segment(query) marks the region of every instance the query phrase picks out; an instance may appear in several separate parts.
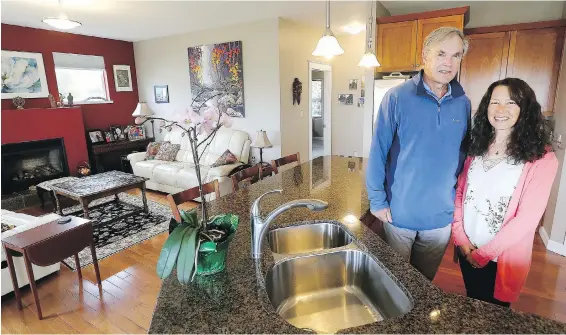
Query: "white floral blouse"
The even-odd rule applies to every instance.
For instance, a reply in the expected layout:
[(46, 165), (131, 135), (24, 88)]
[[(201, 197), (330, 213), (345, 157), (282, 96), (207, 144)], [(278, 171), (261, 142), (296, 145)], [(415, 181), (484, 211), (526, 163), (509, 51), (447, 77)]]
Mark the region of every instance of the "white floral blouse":
[[(499, 231), (504, 220), (509, 202), (521, 175), (524, 165), (523, 163), (515, 164), (512, 160), (504, 159), (497, 161), (490, 161), (486, 160), (482, 157), (476, 157), (471, 163), (467, 181), (467, 189), (464, 201), (464, 229), (470, 241), (478, 248), (490, 242)], [(497, 261), (496, 257), (493, 261)]]

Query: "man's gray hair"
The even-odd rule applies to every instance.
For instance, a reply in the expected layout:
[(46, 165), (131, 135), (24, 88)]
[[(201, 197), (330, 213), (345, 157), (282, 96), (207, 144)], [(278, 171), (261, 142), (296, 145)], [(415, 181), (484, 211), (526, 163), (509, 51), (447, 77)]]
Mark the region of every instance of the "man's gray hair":
[(469, 46), (469, 42), (468, 41), (461, 30), (457, 28), (451, 27), (440, 27), (429, 34), (426, 38), (423, 44), (423, 54), (426, 55), (429, 51), (430, 47), (435, 43), (440, 42), (454, 35), (460, 37), (463, 43), (464, 47), (462, 56), (466, 54)]

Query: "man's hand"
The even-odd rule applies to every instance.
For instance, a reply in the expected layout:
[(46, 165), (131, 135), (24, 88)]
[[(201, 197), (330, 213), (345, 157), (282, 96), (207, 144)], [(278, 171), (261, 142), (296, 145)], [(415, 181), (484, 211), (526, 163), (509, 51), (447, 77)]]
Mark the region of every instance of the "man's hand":
[(378, 211), (372, 211), (372, 214), (376, 217), (381, 221), (385, 223), (385, 222), (392, 223), (392, 218), (390, 210), (390, 208), (385, 208)]
[(469, 245), (465, 245), (459, 246), (460, 249), (463, 255), (467, 258), (470, 254), (470, 253), (476, 249), (476, 248), (474, 245), (470, 244)]

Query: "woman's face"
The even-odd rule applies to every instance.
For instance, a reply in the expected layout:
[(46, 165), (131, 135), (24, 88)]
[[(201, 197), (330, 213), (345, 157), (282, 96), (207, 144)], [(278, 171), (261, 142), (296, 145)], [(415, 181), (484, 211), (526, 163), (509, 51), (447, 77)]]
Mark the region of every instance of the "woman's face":
[(520, 114), (520, 108), (516, 102), (512, 100), (507, 86), (498, 86), (493, 90), (488, 108), (488, 118), (491, 125), (498, 130), (506, 130), (512, 128), (516, 123)]

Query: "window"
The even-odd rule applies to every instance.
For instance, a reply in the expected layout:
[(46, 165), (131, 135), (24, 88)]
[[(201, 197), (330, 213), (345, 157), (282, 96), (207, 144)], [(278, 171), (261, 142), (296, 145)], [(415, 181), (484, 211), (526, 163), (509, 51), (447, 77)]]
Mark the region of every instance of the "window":
[(103, 57), (60, 53), (53, 53), (54, 59), (58, 90), (65, 98), (71, 93), (73, 97), (73, 103), (77, 104), (110, 102), (108, 91), (106, 72)]
[(312, 80), (311, 82), (312, 100), (312, 117), (322, 117), (322, 80)]

